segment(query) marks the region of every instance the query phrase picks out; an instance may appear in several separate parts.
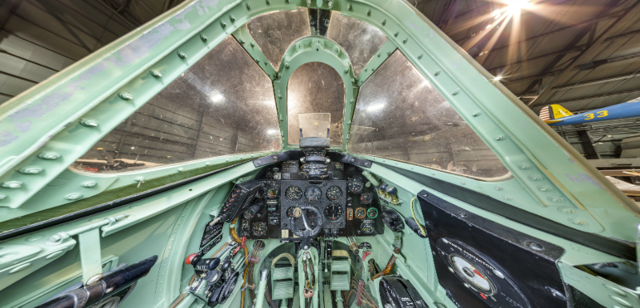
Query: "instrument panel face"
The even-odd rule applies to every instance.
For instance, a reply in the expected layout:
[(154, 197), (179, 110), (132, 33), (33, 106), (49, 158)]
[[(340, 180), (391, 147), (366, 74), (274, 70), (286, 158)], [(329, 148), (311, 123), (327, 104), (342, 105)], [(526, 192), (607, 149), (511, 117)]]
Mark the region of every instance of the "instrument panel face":
[[(281, 189), (288, 190), (295, 186), (305, 192), (302, 198), (293, 200), (288, 198), (281, 198), (281, 225), (282, 229), (291, 229), (290, 223), (290, 219), (287, 213), (292, 208), (297, 208), (303, 206), (310, 206), (314, 207), (324, 214), (328, 212), (333, 215), (329, 217), (336, 219), (324, 219), (323, 229), (337, 229), (344, 228), (346, 219), (344, 215), (339, 216), (335, 214), (345, 212), (346, 197), (341, 194), (336, 200), (330, 200), (324, 196), (328, 194), (330, 189), (335, 192), (335, 187), (342, 191), (346, 190), (346, 181), (342, 180), (281, 180)], [(301, 219), (296, 219), (298, 228), (303, 229), (303, 223)], [(316, 221), (315, 218), (310, 220)]]
[(362, 174), (362, 170), (353, 165), (333, 162), (328, 165), (329, 177), (323, 180), (310, 179), (298, 172), (299, 166), (298, 161), (288, 161), (265, 167), (255, 178), (262, 183), (262, 190), (256, 197), (254, 202), (264, 202), (262, 209), (249, 218), (241, 215), (237, 231), (239, 236), (246, 236), (251, 239), (279, 239), (283, 241), (299, 241), (300, 239), (294, 236), (290, 225), (290, 217), (300, 217), (295, 220), (299, 230), (304, 229), (303, 214), (312, 229), (317, 220), (310, 211), (301, 211), (299, 206), (311, 206), (317, 209), (321, 216), (323, 222), (322, 229), (317, 237), (328, 236), (366, 236), (384, 233), (384, 225), (378, 214), (381, 210), (376, 190)]

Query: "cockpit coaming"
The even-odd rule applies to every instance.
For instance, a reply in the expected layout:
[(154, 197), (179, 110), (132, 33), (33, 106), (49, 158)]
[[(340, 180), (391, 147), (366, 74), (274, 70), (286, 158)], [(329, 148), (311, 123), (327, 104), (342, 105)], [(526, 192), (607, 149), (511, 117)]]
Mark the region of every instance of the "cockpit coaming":
[(188, 1), (0, 108), (0, 307), (324, 307), (441, 307), (640, 307), (636, 245), (638, 209), (507, 91), (409, 4), (401, 1), (364, 0), (300, 1), (278, 0), (256, 1)]

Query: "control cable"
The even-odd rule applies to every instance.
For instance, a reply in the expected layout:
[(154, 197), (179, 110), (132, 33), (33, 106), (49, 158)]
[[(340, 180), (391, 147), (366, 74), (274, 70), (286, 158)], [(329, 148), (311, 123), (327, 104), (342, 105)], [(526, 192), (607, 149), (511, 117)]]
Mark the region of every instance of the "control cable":
[(417, 196), (412, 198), (410, 204), (411, 202), (411, 212), (413, 216), (414, 219), (418, 225), (422, 233), (422, 234), (426, 236), (426, 233), (422, 225), (418, 221), (414, 211), (414, 200), (418, 199), (417, 198)]

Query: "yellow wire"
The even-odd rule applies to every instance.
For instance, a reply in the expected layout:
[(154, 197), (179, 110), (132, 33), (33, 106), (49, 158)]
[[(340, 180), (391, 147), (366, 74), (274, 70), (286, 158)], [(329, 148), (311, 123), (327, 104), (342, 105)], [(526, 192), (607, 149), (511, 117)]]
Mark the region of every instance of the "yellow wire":
[(418, 225), (422, 233), (422, 234), (426, 236), (426, 233), (424, 229), (417, 219), (417, 218), (414, 211), (414, 200), (418, 199), (417, 198), (417, 196), (411, 199), (411, 212), (413, 216), (414, 219)]

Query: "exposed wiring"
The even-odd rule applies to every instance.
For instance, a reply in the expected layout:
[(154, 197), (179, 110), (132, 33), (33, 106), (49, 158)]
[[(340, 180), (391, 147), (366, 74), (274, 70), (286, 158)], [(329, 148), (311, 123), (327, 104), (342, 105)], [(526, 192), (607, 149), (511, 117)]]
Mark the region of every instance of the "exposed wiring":
[(412, 198), (410, 204), (411, 202), (411, 212), (414, 219), (418, 225), (423, 235), (426, 235), (426, 233), (422, 225), (423, 224), (420, 224), (415, 214), (414, 209), (414, 200), (418, 199), (417, 198), (417, 196)]

